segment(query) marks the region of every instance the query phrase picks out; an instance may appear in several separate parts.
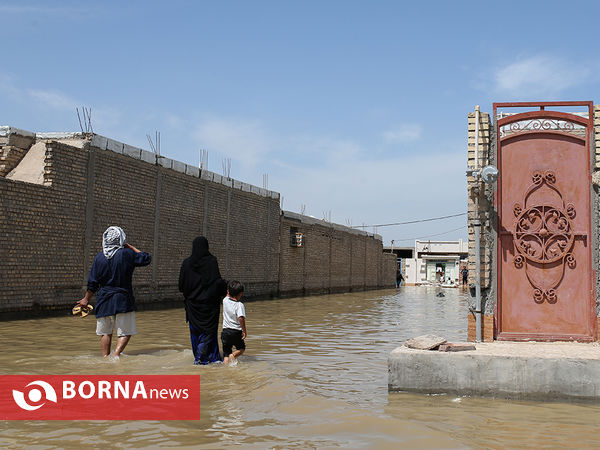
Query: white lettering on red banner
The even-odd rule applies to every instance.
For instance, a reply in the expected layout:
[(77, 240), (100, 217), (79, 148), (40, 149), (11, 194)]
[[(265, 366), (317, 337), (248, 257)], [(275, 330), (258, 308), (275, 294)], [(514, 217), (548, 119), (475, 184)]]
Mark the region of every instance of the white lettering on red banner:
[(200, 420), (200, 375), (139, 375), (117, 376), (83, 375), (0, 375), (0, 420)]

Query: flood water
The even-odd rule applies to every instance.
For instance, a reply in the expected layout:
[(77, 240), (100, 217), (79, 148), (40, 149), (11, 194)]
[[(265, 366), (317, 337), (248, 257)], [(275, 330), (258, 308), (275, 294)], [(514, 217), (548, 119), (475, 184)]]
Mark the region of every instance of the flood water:
[(183, 309), (138, 312), (138, 332), (119, 361), (102, 360), (93, 318), (60, 317), (0, 323), (0, 374), (201, 374), (201, 421), (178, 421), (0, 422), (0, 447), (54, 448), (91, 447), (191, 447), (217, 448), (241, 445), (251, 448), (485, 448), (594, 447), (600, 445), (600, 405), (585, 403), (546, 403), (387, 392), (387, 357), (390, 351), (410, 337), (428, 333), (442, 335), (452, 342), (466, 340), (467, 304), (464, 291), (444, 288), (445, 297), (436, 297), (437, 288), (428, 287), (407, 287), (392, 290), (250, 302), (246, 303), (248, 336), (246, 354), (237, 366), (194, 366)]

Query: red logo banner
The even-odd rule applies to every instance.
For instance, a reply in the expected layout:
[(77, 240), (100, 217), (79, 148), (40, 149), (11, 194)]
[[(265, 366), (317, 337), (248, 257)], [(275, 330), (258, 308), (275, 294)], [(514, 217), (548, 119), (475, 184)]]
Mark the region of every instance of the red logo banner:
[(200, 420), (200, 375), (129, 375), (123, 376), (95, 375), (0, 375), (0, 420)]

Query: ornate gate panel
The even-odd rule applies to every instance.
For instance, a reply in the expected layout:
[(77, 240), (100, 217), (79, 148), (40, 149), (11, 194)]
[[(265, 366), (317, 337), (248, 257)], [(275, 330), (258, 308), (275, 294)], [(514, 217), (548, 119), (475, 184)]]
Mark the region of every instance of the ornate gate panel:
[(544, 110), (546, 106), (570, 106), (574, 104), (556, 103), (531, 104), (494, 104), (494, 115), (498, 107), (539, 106), (541, 110), (511, 115), (497, 120), (498, 165), (501, 175), (498, 185), (498, 273), (497, 340), (596, 340), (596, 313), (594, 293), (595, 279), (591, 255), (591, 197), (590, 144), (593, 116), (591, 102), (575, 102), (576, 106), (587, 106), (589, 117)]

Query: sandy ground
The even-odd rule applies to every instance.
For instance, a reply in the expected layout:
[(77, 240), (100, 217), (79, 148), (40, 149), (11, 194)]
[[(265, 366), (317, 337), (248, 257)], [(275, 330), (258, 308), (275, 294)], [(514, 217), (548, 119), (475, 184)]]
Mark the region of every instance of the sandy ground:
[[(472, 354), (504, 356), (521, 357), (529, 358), (533, 357), (546, 358), (556, 358), (589, 359), (600, 360), (600, 343), (554, 342), (494, 342), (492, 343), (476, 343), (476, 350), (461, 352), (463, 354)], [(432, 352), (427, 350), (414, 350), (403, 346), (395, 349), (394, 352)]]

